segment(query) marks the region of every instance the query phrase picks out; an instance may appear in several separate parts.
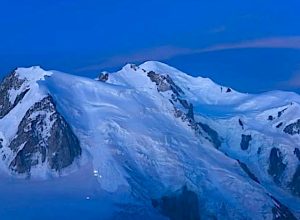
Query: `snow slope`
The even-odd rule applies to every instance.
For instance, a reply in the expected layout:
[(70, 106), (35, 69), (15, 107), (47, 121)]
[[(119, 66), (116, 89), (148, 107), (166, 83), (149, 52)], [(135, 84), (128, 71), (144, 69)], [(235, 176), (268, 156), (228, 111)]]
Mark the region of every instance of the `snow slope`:
[[(0, 132), (5, 144), (17, 133), (16, 128), (25, 112), (35, 103), (49, 94), (54, 100), (57, 110), (71, 127), (78, 138), (83, 152), (81, 156), (81, 168), (90, 163), (91, 168), (83, 171), (79, 168), (65, 169), (65, 175), (71, 171), (77, 173), (84, 172), (84, 176), (98, 180), (92, 188), (100, 187), (102, 193), (96, 193), (99, 198), (105, 192), (109, 192), (112, 203), (121, 202), (125, 204), (133, 201), (138, 206), (130, 206), (132, 210), (125, 214), (131, 217), (135, 217), (143, 206), (145, 218), (156, 218), (173, 217), (165, 208), (169, 205), (175, 207), (180, 199), (172, 199), (173, 194), (180, 197), (186, 204), (190, 197), (185, 198), (185, 186), (191, 196), (196, 196), (196, 211), (201, 219), (292, 219), (292, 216), (300, 217), (300, 199), (291, 190), (289, 184), (300, 162), (293, 152), (300, 136), (284, 133), (283, 128), (296, 121), (300, 114), (299, 109), (300, 99), (297, 94), (277, 91), (258, 95), (240, 93), (228, 87), (218, 85), (206, 78), (192, 77), (178, 70), (158, 62), (149, 61), (139, 66), (128, 64), (116, 73), (111, 73), (104, 82), (55, 71), (47, 71), (37, 68), (20, 69), (17, 73), (28, 80), (32, 95), (26, 94), (22, 102), (17, 105), (4, 118), (0, 119)], [(274, 146), (278, 148), (283, 156), (283, 163), (287, 165), (275, 181), (269, 172), (270, 164), (270, 152)], [(40, 165), (32, 167), (33, 177), (46, 172), (50, 167)], [(241, 135), (252, 135), (246, 150), (241, 149)], [(15, 100), (19, 91), (9, 91), (11, 101)], [(109, 215), (118, 212), (113, 204)], [(4, 162), (1, 167), (9, 173)], [(10, 122), (14, 123), (9, 129), (5, 129)], [(277, 113), (286, 108), (281, 114), (279, 118)], [(271, 114), (275, 119), (267, 120)], [(282, 121), (281, 128), (276, 127)]]

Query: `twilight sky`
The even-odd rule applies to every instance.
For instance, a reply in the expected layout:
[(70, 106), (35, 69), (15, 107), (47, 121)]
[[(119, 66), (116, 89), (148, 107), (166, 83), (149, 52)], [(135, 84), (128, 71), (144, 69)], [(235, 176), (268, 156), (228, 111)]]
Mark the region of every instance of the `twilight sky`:
[(0, 11), (0, 75), (2, 76), (18, 66), (26, 66), (39, 65), (46, 69), (55, 69), (79, 75), (87, 75), (94, 76), (102, 70), (116, 70), (127, 63), (140, 63), (146, 60), (158, 60), (164, 62), (196, 76), (200, 75), (212, 78), (216, 82), (227, 85), (244, 92), (260, 92), (272, 89), (282, 89), (300, 92), (300, 1), (296, 0), (283, 1), (279, 0), (253, 0), (249, 1), (231, 0), (179, 0), (149, 0), (145, 1), (127, 0), (1, 0)]

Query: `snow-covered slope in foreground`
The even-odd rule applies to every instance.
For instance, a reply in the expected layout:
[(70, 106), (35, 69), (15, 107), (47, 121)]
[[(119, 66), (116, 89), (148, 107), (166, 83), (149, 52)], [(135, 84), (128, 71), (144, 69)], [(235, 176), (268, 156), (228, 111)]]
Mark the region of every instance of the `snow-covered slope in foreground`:
[[(199, 77), (195, 78), (159, 62), (147, 62), (139, 66), (127, 65), (115, 73), (104, 73), (96, 80), (71, 75), (54, 71), (45, 71), (39, 68), (17, 69), (2, 82), (0, 90), (0, 128), (2, 163), (2, 170), (17, 176), (25, 176), (34, 178), (68, 175), (84, 173), (83, 177), (96, 179), (101, 192), (97, 198), (104, 194), (106, 200), (114, 204), (110, 216), (106, 208), (105, 216), (120, 218), (135, 218), (206, 219), (295, 219), (300, 217), (299, 180), (300, 171), (299, 164), (300, 157), (299, 144), (300, 121), (299, 96), (293, 93), (273, 92), (257, 95), (242, 94), (230, 88), (218, 85), (208, 79)], [(99, 217), (102, 212), (102, 202), (99, 202)], [(81, 169), (91, 163), (91, 169)]]

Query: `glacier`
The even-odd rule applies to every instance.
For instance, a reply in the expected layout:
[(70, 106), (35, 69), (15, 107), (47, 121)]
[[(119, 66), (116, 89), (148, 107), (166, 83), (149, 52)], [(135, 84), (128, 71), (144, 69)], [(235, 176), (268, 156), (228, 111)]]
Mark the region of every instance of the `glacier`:
[[(300, 95), (291, 92), (275, 91), (258, 94), (247, 94), (241, 93), (227, 86), (218, 85), (208, 78), (193, 77), (165, 64), (154, 61), (149, 61), (140, 65), (128, 64), (118, 72), (101, 74), (97, 80), (56, 71), (45, 71), (39, 67), (19, 68), (5, 78), (0, 87), (0, 156), (1, 184), (0, 215), (7, 219), (51, 219), (55, 218), (94, 219), (266, 219), (300, 219), (300, 148), (299, 143)], [(15, 148), (11, 147), (13, 140), (27, 132), (38, 140), (36, 146), (20, 156), (19, 152), (24, 149), (29, 140), (22, 140)], [(28, 117), (28, 113), (36, 103), (41, 103), (47, 97), (51, 97), (53, 104), (51, 111), (46, 107), (36, 111)], [(11, 163), (17, 159), (20, 168), (26, 165), (26, 169), (12, 169)], [(65, 123), (67, 129), (52, 126), (58, 120)], [(25, 125), (21, 126), (25, 118)], [(37, 210), (42, 210), (40, 215)]]

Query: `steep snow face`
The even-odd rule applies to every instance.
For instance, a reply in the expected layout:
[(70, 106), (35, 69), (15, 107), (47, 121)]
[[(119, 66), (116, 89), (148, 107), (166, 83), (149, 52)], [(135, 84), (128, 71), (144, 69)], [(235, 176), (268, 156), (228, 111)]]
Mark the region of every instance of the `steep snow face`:
[[(232, 90), (224, 95), (224, 86), (220, 86), (209, 80), (204, 79), (200, 77), (195, 78), (187, 75), (167, 65), (155, 62), (147, 62), (139, 66), (147, 71), (155, 69), (158, 73), (170, 75), (175, 83), (180, 86), (185, 94), (187, 100), (194, 105), (194, 113), (196, 120), (200, 120), (205, 123), (218, 132), (219, 136), (223, 139), (222, 145), (219, 149), (227, 155), (243, 164), (246, 173), (255, 174), (255, 179), (267, 188), (277, 194), (280, 194), (284, 201), (292, 206), (299, 212), (299, 199), (289, 195), (299, 196), (300, 184), (300, 178), (299, 174), (300, 166), (297, 152), (299, 151), (299, 139), (300, 97), (295, 93), (276, 91), (255, 95), (238, 93)], [(285, 189), (285, 193), (281, 193), (281, 189)], [(295, 200), (298, 201), (295, 206)]]
[[(89, 79), (54, 71), (48, 72), (39, 69), (35, 74), (35, 68), (23, 69), (18, 73), (20, 80), (2, 103), (7, 102), (9, 107), (0, 122), (14, 121), (16, 127), (7, 130), (0, 126), (0, 131), (3, 138), (1, 151), (12, 155), (9, 145), (17, 138), (22, 139), (18, 132), (31, 131), (25, 139), (37, 133), (40, 141), (27, 145), (18, 141), (18, 148), (32, 153), (28, 160), (10, 164), (14, 169), (17, 163), (21, 169), (27, 170), (28, 163), (31, 175), (36, 175), (49, 169), (58, 170), (71, 168), (75, 159), (81, 155), (81, 164), (92, 163), (92, 170), (87, 172), (97, 180), (101, 189), (109, 192), (114, 195), (124, 192), (153, 214), (156, 208), (162, 215), (172, 219), (182, 218), (207, 219), (293, 219), (300, 217), (299, 202), (297, 195), (299, 174), (297, 150), (291, 151), (297, 146), (299, 125), (297, 121), (299, 97), (295, 94), (280, 92), (272, 92), (260, 95), (243, 94), (225, 86), (219, 86), (207, 78), (193, 77), (159, 62), (147, 62), (139, 66), (128, 64), (116, 73), (104, 73), (96, 80)], [(30, 89), (21, 97), (22, 79), (28, 79)], [(50, 106), (41, 109), (34, 106), (50, 96)], [(56, 144), (49, 144), (49, 137), (59, 137)], [(41, 119), (37, 126), (32, 126), (32, 120)], [(36, 99), (32, 100), (29, 94), (34, 90)], [(176, 207), (176, 213), (169, 212), (171, 207)], [(28, 125), (18, 129), (23, 122)], [(59, 125), (53, 126), (59, 117)], [(137, 214), (138, 210), (133, 210), (132, 216)], [(51, 130), (56, 131), (56, 135), (52, 135)], [(34, 157), (37, 152), (40, 158)], [(5, 168), (10, 165), (4, 162)], [(12, 120), (15, 116), (20, 120)], [(42, 165), (40, 170), (36, 164)], [(57, 118), (51, 121), (51, 117)]]
[[(228, 91), (225, 86), (219, 86), (210, 80), (199, 77), (192, 77), (185, 74), (180, 71), (161, 63), (155, 62), (147, 62), (139, 66), (127, 65), (119, 72), (109, 75), (108, 82), (116, 84), (126, 85), (136, 89), (151, 90), (151, 92), (164, 90), (167, 88), (163, 83), (157, 84), (158, 88), (154, 88), (147, 79), (149, 72), (154, 72), (162, 76), (170, 77), (173, 81), (181, 90), (180, 99), (185, 101), (189, 105), (193, 104), (193, 113), (196, 122), (206, 124), (213, 130), (217, 132), (218, 138), (222, 143), (219, 150), (230, 157), (237, 160), (245, 173), (251, 178), (263, 185), (269, 191), (277, 195), (287, 204), (299, 213), (299, 199), (294, 197), (299, 195), (299, 160), (297, 152), (299, 151), (299, 121), (300, 111), (299, 106), (300, 100), (298, 95), (294, 93), (275, 91), (256, 95), (239, 93), (231, 89)], [(172, 101), (171, 95), (168, 96), (166, 91), (162, 96)]]
[[(192, 107), (190, 101), (183, 99), (189, 97), (187, 91), (165, 74), (158, 74), (133, 65), (127, 65), (120, 71), (109, 75), (105, 82), (92, 80), (60, 73), (55, 73), (40, 84), (48, 89), (57, 104), (59, 110), (70, 124), (78, 137), (84, 150), (90, 155), (93, 162), (94, 171), (90, 175), (95, 175), (102, 189), (112, 192), (122, 189), (126, 189), (143, 203), (151, 206), (151, 201), (158, 201), (162, 198), (167, 198), (172, 195), (185, 186), (194, 193), (199, 201), (196, 210), (202, 218), (251, 218), (257, 215), (261, 218), (272, 219), (276, 212), (278, 216), (283, 215), (292, 215), (288, 210), (284, 210), (283, 205), (278, 206), (266, 191), (264, 187), (256, 183), (243, 171), (238, 162), (225, 155), (216, 148), (213, 136), (219, 134), (214, 130), (189, 114)], [(238, 98), (244, 98), (242, 94), (236, 93), (232, 90), (232, 94)], [(179, 109), (182, 116), (177, 115)], [(190, 198), (183, 196), (183, 200)], [(223, 212), (219, 211), (222, 206)]]

